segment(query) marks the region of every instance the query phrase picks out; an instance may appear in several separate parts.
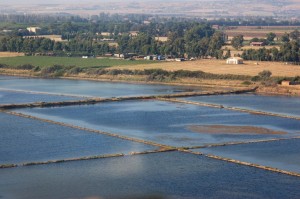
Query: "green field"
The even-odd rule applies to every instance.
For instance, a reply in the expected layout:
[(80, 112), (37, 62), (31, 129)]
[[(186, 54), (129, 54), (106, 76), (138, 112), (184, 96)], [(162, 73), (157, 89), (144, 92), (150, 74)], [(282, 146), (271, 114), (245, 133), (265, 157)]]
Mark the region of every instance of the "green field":
[(84, 68), (88, 67), (99, 68), (103, 68), (115, 66), (125, 66), (132, 65), (147, 64), (156, 63), (155, 61), (137, 60), (125, 60), (113, 59), (105, 58), (101, 59), (91, 58), (86, 59), (74, 57), (58, 57), (36, 56), (25, 56), (23, 57), (10, 57), (0, 58), (0, 64), (5, 64), (11, 66), (17, 66), (26, 64), (30, 64), (36, 66), (43, 67), (48, 66), (52, 66), (56, 64), (58, 65), (69, 66), (75, 66)]

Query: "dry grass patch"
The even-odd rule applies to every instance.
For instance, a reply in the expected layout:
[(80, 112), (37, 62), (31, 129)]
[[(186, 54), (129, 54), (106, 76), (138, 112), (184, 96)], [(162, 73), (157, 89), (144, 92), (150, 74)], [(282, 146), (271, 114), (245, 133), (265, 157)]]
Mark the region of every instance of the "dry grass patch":
[(264, 70), (270, 70), (274, 76), (284, 76), (289, 77), (300, 76), (300, 66), (292, 65), (287, 65), (281, 62), (265, 62), (249, 61), (245, 61), (245, 64), (239, 65), (228, 65), (225, 60), (196, 60), (198, 61), (175, 62), (160, 62), (152, 64), (143, 64), (132, 66), (134, 65), (124, 66), (116, 66), (109, 69), (126, 69), (133, 70), (156, 69), (161, 69), (169, 71), (185, 70), (196, 71), (202, 71), (207, 73), (220, 74), (247, 75), (252, 76), (256, 75), (260, 72)]
[(0, 52), (0, 57), (12, 57), (25, 56), (25, 54), (24, 53), (10, 52)]

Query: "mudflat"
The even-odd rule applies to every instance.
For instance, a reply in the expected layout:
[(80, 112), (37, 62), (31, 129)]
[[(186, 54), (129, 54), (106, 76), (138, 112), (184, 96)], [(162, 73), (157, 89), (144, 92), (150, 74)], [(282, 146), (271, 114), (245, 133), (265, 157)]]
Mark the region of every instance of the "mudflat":
[(281, 131), (276, 131), (269, 129), (261, 127), (247, 126), (236, 126), (218, 125), (191, 125), (186, 128), (193, 132), (200, 133), (219, 134), (260, 134), (267, 135), (265, 134), (276, 135), (280, 135), (287, 134), (287, 132)]

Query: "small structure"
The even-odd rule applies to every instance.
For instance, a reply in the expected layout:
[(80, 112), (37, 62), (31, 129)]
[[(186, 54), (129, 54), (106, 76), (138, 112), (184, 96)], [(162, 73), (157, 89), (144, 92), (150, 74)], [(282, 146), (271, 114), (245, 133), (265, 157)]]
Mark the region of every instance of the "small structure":
[(42, 29), (39, 27), (27, 27), (27, 30), (32, 33), (36, 33)]
[(251, 42), (250, 45), (253, 46), (264, 46), (264, 42)]
[(168, 41), (168, 37), (160, 36), (162, 37), (155, 37), (155, 41), (163, 42), (167, 42)]
[(129, 34), (131, 37), (136, 37), (139, 33), (139, 31), (130, 31)]
[(232, 58), (228, 58), (226, 61), (227, 64), (243, 64), (243, 59), (239, 57), (230, 57)]
[(218, 25), (212, 25), (212, 28), (216, 30), (219, 30), (220, 28), (220, 26)]
[(283, 86), (288, 86), (292, 84), (290, 83), (292, 82), (288, 81), (285, 80), (281, 82), (282, 87)]
[(96, 33), (96, 35), (109, 36), (112, 34), (109, 32), (102, 32), (99, 34), (100, 33)]
[(184, 58), (175, 58), (175, 61), (180, 62), (185, 61)]

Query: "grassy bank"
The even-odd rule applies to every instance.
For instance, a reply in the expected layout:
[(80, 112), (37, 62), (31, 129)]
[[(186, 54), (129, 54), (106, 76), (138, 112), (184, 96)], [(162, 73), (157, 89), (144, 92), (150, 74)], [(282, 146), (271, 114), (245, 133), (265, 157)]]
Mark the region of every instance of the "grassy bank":
[(115, 66), (138, 65), (142, 64), (146, 64), (157, 63), (152, 61), (153, 62), (142, 60), (134, 60), (136, 61), (117, 59), (103, 58), (99, 59), (93, 58), (87, 58), (87, 59), (76, 57), (60, 57), (38, 56), (24, 56), (22, 57), (18, 57), (0, 58), (0, 64), (7, 65), (13, 67), (17, 67), (21, 65), (29, 64), (34, 66), (38, 66), (42, 68), (52, 66), (57, 64), (62, 65), (66, 67), (73, 66), (75, 66), (83, 68), (91, 67), (98, 68), (105, 68)]

